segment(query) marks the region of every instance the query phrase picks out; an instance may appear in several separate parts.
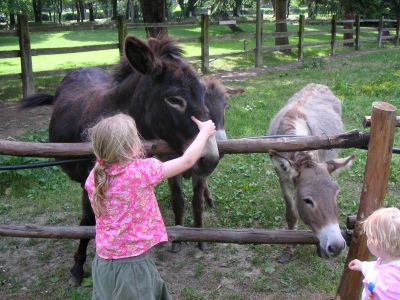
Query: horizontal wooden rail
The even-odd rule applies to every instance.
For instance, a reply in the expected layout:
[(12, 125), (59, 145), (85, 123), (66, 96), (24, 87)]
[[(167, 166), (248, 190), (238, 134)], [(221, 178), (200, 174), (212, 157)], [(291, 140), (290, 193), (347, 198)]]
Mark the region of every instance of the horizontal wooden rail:
[(36, 49), (32, 49), (31, 52), (32, 56), (37, 55), (49, 55), (58, 54), (73, 53), (84, 52), (97, 51), (114, 49), (118, 49), (118, 44), (116, 43), (112, 43), (114, 44), (95, 45), (85, 46), (71, 47), (49, 48)]
[(263, 38), (278, 38), (283, 37), (298, 36), (298, 32), (273, 32), (271, 33), (263, 33)]
[[(43, 71), (34, 72), (33, 74), (38, 77), (55, 76), (60, 75), (64, 75), (71, 71), (78, 69), (76, 67), (74, 68), (70, 68), (53, 70)], [(14, 80), (21, 79), (22, 75), (21, 73), (16, 73), (18, 74), (10, 74), (0, 75), (0, 80)], [(116, 65), (99, 65), (95, 66), (89, 66), (92, 67), (97, 67), (102, 68), (107, 70), (112, 68), (112, 67)]]
[(298, 48), (298, 45), (296, 44), (294, 45), (288, 45), (270, 46), (262, 47), (263, 52), (269, 52), (276, 51), (287, 50), (291, 49)]
[(20, 50), (9, 50), (5, 51), (0, 51), (0, 58), (9, 58), (20, 57)]
[[(168, 237), (169, 241), (184, 242), (214, 242), (244, 244), (318, 244), (318, 239), (312, 231), (304, 230), (275, 230), (253, 229), (230, 229), (208, 228), (191, 228), (178, 226), (167, 227)], [(95, 226), (49, 226), (27, 225), (6, 225), (0, 224), (0, 236), (7, 236), (31, 238), (66, 238), (70, 239), (95, 238)]]
[[(285, 152), (322, 149), (343, 148), (364, 148), (368, 145), (369, 135), (355, 130), (343, 134), (331, 136), (284, 137), (270, 138), (259, 138), (233, 139), (222, 141), (218, 141), (218, 149), (221, 154), (260, 153), (267, 153), (271, 150)], [(19, 142), (4, 140), (0, 140), (0, 154), (20, 156), (43, 157), (70, 157), (87, 156), (92, 154), (90, 143), (43, 143)], [(163, 154), (171, 154), (175, 152), (163, 141), (145, 141), (144, 144), (145, 151), (150, 155)]]
[(304, 47), (312, 47), (323, 46), (330, 45), (331, 42), (329, 41), (325, 42), (320, 42), (308, 43), (304, 43)]
[(17, 31), (18, 30), (8, 30), (6, 31), (0, 31), (0, 37), (7, 36), (16, 36), (16, 37), (18, 36)]

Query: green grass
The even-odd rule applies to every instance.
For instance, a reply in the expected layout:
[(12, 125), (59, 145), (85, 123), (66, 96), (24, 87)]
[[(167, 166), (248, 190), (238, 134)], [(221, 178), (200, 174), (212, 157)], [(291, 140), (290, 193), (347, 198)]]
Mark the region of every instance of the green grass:
[[(103, 29), (101, 30), (88, 30), (64, 32), (33, 32), (30, 37), (32, 49), (82, 46), (102, 44), (117, 43), (117, 29)], [(58, 69), (108, 64), (114, 64), (118, 62), (119, 54), (117, 49), (113, 50), (56, 55), (33, 56), (33, 72)], [(216, 41), (210, 42), (210, 55), (215, 55), (244, 50), (244, 39), (239, 35), (238, 39), (226, 41)], [(254, 66), (253, 54), (251, 58), (233, 57), (222, 58), (210, 65), (211, 71), (225, 70), (227, 65), (233, 69)], [(169, 34), (176, 38), (191, 38), (200, 36), (200, 27), (183, 27), (169, 28)], [(0, 60), (0, 74), (14, 74), (20, 72), (20, 58), (9, 58)], [(265, 64), (270, 65), (296, 59), (297, 50), (293, 50), (293, 55), (284, 57), (273, 53), (265, 53)], [(19, 50), (17, 37), (1, 37), (0, 50)], [(305, 50), (305, 57), (314, 57), (327, 56), (329, 52), (329, 47), (313, 47)], [(200, 55), (200, 43), (184, 43), (182, 47), (187, 57)], [(227, 26), (211, 25), (209, 31), (210, 37), (224, 36), (232, 33)], [(305, 43), (330, 41), (330, 33), (305, 37)], [(330, 31), (329, 25), (307, 25), (304, 31)], [(246, 33), (255, 34), (255, 24), (239, 24), (240, 28)], [(263, 33), (274, 32), (274, 22), (264, 22)], [(130, 29), (129, 33), (144, 39), (145, 34), (143, 29)], [(248, 49), (255, 48), (255, 40), (251, 38), (246, 40)], [(274, 46), (274, 39), (270, 38), (263, 41), (263, 46)], [(299, 26), (288, 24), (288, 32), (297, 32)], [(289, 37), (290, 44), (298, 44), (298, 37)], [(362, 34), (362, 37), (376, 36), (376, 33), (368, 32)], [(368, 48), (376, 44), (365, 43), (363, 47)], [(344, 52), (343, 48), (338, 48), (338, 53)]]
[[(226, 116), (226, 130), (230, 138), (264, 135), (270, 121), (274, 115), (294, 93), (310, 82), (328, 85), (343, 103), (343, 118), (346, 129), (361, 128), (362, 117), (371, 114), (371, 104), (377, 100), (386, 101), (400, 108), (400, 50), (392, 50), (351, 58), (326, 61), (316, 59), (305, 63), (302, 68), (265, 74), (240, 82), (231, 83), (230, 85), (245, 88), (246, 92), (230, 100)], [(213, 263), (205, 264), (201, 258), (191, 257), (180, 260), (170, 269), (165, 270), (167, 275), (180, 272), (191, 266), (193, 276), (187, 278), (188, 286), (181, 287), (171, 280), (169, 285), (177, 299), (250, 299), (252, 295), (258, 295), (260, 299), (270, 298), (312, 299), (313, 295), (322, 295), (323, 300), (334, 295), (341, 275), (346, 253), (332, 260), (322, 260), (315, 255), (315, 246), (298, 246), (294, 260), (285, 266), (276, 262), (282, 247), (278, 245), (239, 246), (223, 245), (211, 245), (207, 255), (213, 256)], [(216, 203), (215, 210), (207, 209), (204, 215), (206, 227), (234, 228), (238, 227), (273, 228), (284, 228), (284, 207), (277, 178), (266, 154), (249, 154), (245, 155), (226, 155), (210, 178), (209, 184)], [(19, 295), (23, 292), (26, 299), (90, 299), (90, 278), (86, 287), (67, 288), (68, 272), (76, 246), (76, 241), (39, 239), (39, 243), (31, 239), (3, 238), (0, 247), (1, 256), (0, 263), (7, 271), (0, 274), (0, 284), (3, 295)], [(79, 223), (80, 213), (80, 187), (58, 169), (54, 167), (42, 169), (0, 172), (0, 223), (22, 224), (75, 225)], [(358, 156), (351, 169), (342, 172), (336, 177), (342, 189), (338, 201), (342, 229), (347, 215), (356, 213), (361, 191), (367, 152), (361, 150), (347, 149), (342, 151), (342, 156), (354, 153)], [(397, 205), (400, 201), (400, 189), (399, 182), (400, 156), (393, 155), (388, 190), (384, 205)], [(170, 207), (168, 185), (164, 182), (157, 187), (156, 192), (166, 225), (173, 225), (173, 214)], [(19, 251), (28, 251), (32, 256), (13, 267), (7, 262), (6, 255), (18, 256)], [(18, 139), (46, 141), (46, 129), (26, 135)], [(36, 159), (1, 156), (0, 164), (31, 161)], [(42, 89), (53, 92), (60, 78), (53, 78), (44, 83)], [(186, 226), (192, 225), (191, 206), (188, 202), (186, 206)], [(184, 191), (188, 199), (191, 194), (191, 185), (189, 181), (184, 181)], [(400, 147), (400, 133), (396, 132), (395, 144)], [(229, 272), (217, 267), (222, 264), (229, 264)], [(246, 249), (248, 256), (241, 256), (240, 249)], [(89, 258), (89, 262), (94, 252), (91, 244)], [(210, 283), (215, 283), (215, 290), (209, 287)], [(28, 281), (29, 276), (35, 276), (35, 280)], [(21, 289), (25, 286), (29, 289), (26, 293)], [(235, 288), (225, 282), (233, 282)], [(165, 256), (160, 262), (167, 261)], [(213, 266), (214, 272), (208, 271)], [(61, 256), (63, 260), (56, 260)]]

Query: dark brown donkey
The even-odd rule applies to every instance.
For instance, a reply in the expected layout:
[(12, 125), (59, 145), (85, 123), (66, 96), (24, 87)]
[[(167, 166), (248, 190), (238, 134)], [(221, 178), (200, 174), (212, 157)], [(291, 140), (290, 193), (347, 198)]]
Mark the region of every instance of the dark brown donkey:
[[(327, 258), (338, 255), (345, 247), (345, 242), (340, 231), (337, 212), (337, 198), (340, 190), (338, 184), (332, 179), (332, 173), (352, 163), (354, 156), (341, 159), (336, 158), (338, 152), (333, 148), (332, 150), (324, 150), (271, 153), (271, 158), (279, 179), (282, 192), (286, 205), (286, 219), (289, 229), (296, 229), (299, 217), (310, 227), (319, 239), (319, 252), (322, 256)], [(309, 84), (289, 99), (287, 103), (277, 114), (270, 123), (268, 134), (277, 134), (311, 136), (334, 135), (344, 132), (341, 117), (341, 102), (326, 85), (314, 84)], [(282, 255), (280, 262), (286, 262), (292, 257), (293, 247), (288, 246)]]
[[(50, 142), (79, 142), (87, 139), (86, 135), (87, 129), (104, 117), (120, 112), (131, 115), (135, 120), (142, 136), (146, 139), (165, 139), (177, 153), (182, 153), (198, 132), (197, 126), (189, 119), (193, 115), (202, 121), (210, 119), (209, 111), (204, 102), (205, 88), (203, 81), (193, 69), (182, 57), (182, 50), (172, 41), (168, 37), (150, 38), (147, 44), (132, 36), (128, 36), (125, 41), (125, 57), (111, 76), (100, 68), (82, 68), (71, 72), (63, 79), (54, 96), (48, 95), (34, 95), (23, 100), (21, 104), (23, 108), (49, 104), (53, 104), (54, 108), (50, 123), (49, 134)], [(215, 137), (211, 137), (202, 156), (193, 168), (194, 175), (207, 176), (213, 171), (219, 160), (219, 156)], [(72, 285), (80, 285), (83, 274), (83, 265), (86, 259), (86, 251), (89, 239), (82, 239), (75, 255), (75, 263), (71, 270), (72, 280)], [(74, 180), (78, 181), (83, 186), (90, 170), (93, 166), (93, 162), (87, 162), (63, 167), (64, 171)], [(83, 213), (80, 225), (84, 226), (95, 225), (95, 220), (86, 191), (83, 189), (82, 199), (83, 205)]]
[[(243, 88), (231, 88), (226, 86), (212, 76), (203, 77), (206, 88), (205, 99), (205, 103), (210, 112), (210, 116), (216, 126), (217, 131), (215, 135), (217, 140), (226, 140), (227, 138), (224, 127), (225, 123), (225, 110), (226, 110), (229, 97), (245, 92)], [(204, 208), (205, 201), (210, 207), (214, 207), (214, 203), (207, 185), (207, 177), (194, 173), (189, 170), (183, 174), (183, 177), (189, 178), (191, 175), (193, 192), (192, 205), (194, 226), (199, 228), (203, 227), (203, 221), (202, 217)], [(175, 217), (175, 225), (184, 225), (184, 202), (185, 202), (182, 190), (182, 175), (170, 178), (169, 181), (172, 204)], [(180, 249), (180, 243), (172, 243), (172, 251), (177, 253)], [(201, 250), (205, 249), (207, 243), (201, 242), (198, 245)]]

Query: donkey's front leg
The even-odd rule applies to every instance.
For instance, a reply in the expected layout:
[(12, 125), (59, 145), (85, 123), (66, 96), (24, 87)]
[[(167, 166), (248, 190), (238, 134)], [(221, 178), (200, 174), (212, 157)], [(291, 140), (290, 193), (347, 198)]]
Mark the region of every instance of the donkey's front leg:
[(215, 208), (215, 203), (211, 195), (211, 193), (208, 186), (207, 180), (205, 177), (205, 181), (204, 196), (205, 202), (207, 203), (209, 207), (214, 208)]
[[(194, 226), (197, 228), (203, 228), (203, 218), (202, 218), (204, 207), (204, 195), (207, 188), (207, 184), (206, 177), (200, 177), (193, 175), (192, 178), (193, 195), (192, 204), (193, 212)], [(206, 242), (198, 242), (198, 246), (200, 250), (205, 250), (209, 247)]]
[[(287, 180), (279, 180), (279, 181), (285, 202), (286, 206), (286, 210), (285, 215), (287, 224), (289, 230), (293, 230), (297, 229), (298, 222), (299, 216), (296, 205), (295, 200), (294, 194), (295, 190), (293, 183)], [(278, 261), (281, 263), (287, 263), (292, 259), (296, 245), (286, 245), (282, 252), (280, 257)]]
[[(70, 271), (71, 276), (70, 279), (70, 285), (76, 287), (81, 285), (84, 273), (83, 266), (86, 260), (87, 254), (87, 247), (90, 239), (81, 239), (79, 245), (78, 249), (75, 254), (74, 257), (75, 262), (74, 265)], [(95, 217), (91, 207), (87, 193), (83, 188), (82, 197), (82, 208), (83, 206), (82, 214), (82, 218), (79, 226), (95, 226)]]
[[(182, 189), (182, 177), (183, 176), (179, 175), (168, 179), (168, 181), (171, 193), (171, 201), (174, 214), (175, 218), (175, 225), (183, 226), (184, 222), (183, 217), (184, 219), (184, 199)], [(171, 252), (176, 253), (180, 251), (182, 247), (180, 242), (172, 242)]]

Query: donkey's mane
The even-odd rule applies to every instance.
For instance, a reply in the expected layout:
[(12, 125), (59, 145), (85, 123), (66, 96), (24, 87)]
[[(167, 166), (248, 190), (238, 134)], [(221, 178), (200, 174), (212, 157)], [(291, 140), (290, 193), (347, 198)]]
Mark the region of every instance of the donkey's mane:
[[(182, 48), (177, 45), (177, 42), (166, 35), (161, 35), (155, 38), (149, 38), (147, 42), (148, 46), (152, 51), (155, 57), (161, 60), (172, 60), (176, 62), (180, 63), (184, 62), (183, 58), (182, 60), (183, 52)], [(131, 66), (126, 56), (123, 56), (120, 63), (114, 67), (111, 74), (114, 82), (121, 82), (131, 74), (137, 73)]]

